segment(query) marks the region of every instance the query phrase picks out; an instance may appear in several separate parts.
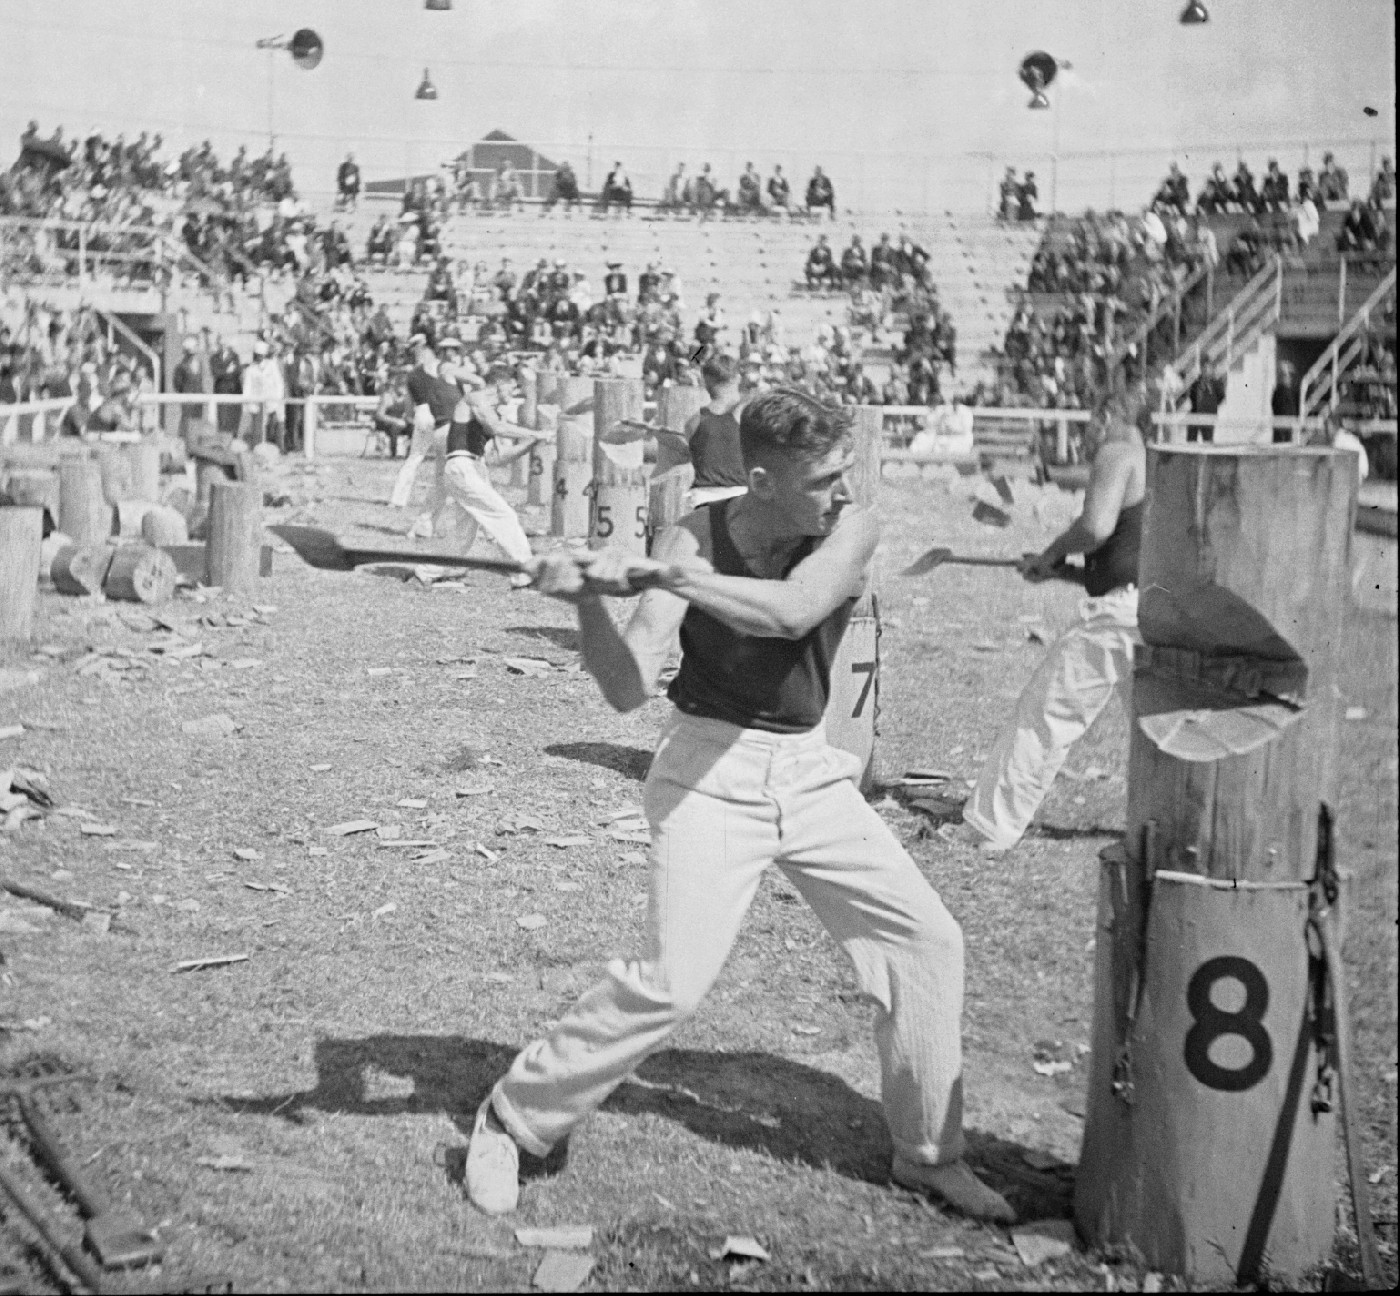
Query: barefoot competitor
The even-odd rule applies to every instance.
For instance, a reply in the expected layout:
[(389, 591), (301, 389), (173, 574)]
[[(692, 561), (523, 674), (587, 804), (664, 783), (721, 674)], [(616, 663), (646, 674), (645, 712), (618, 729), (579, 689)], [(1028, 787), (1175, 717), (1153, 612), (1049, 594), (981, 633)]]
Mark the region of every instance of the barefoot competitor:
[(1024, 560), (1021, 571), (1029, 580), (1047, 580), (1068, 554), (1083, 553), (1086, 597), (1080, 608), (1078, 622), (1054, 643), (1021, 694), (1014, 711), (999, 736), (963, 809), (963, 823), (943, 836), (977, 845), (988, 854), (1002, 854), (1020, 840), (1072, 748), (1104, 709), (1120, 681), (1129, 681), (1137, 629), (1139, 551), (1146, 494), (1146, 449), (1135, 421), (1142, 411), (1142, 400), (1114, 395), (1100, 408), (1085, 434), (1093, 463), (1080, 517), (1039, 555)]
[[(548, 554), (535, 560), (539, 591), (576, 604), (584, 662), (611, 706), (629, 712), (647, 702), (678, 626), (684, 659), (668, 694), (675, 707), (660, 737), (643, 795), (652, 838), (648, 937), (641, 959), (612, 962), (607, 975), (548, 1035), (525, 1048), (478, 1110), (465, 1169), (469, 1197), (485, 1213), (504, 1214), (517, 1207), (519, 1148), (542, 1157), (603, 1101), (699, 1004), (718, 976), (767, 865), (777, 863), (853, 960), (862, 988), (881, 1008), (875, 1031), (882, 1067), (883, 1103), (894, 1146), (893, 1179), (978, 1219), (1010, 1221), (1013, 1213), (963, 1162), (960, 1022), (963, 994), (963, 944), (959, 927), (898, 842), (856, 789), (857, 759), (827, 745), (822, 727), (830, 667), (879, 539), (875, 517), (853, 503), (847, 479), (854, 458), (847, 416), (799, 391), (779, 388), (748, 403), (740, 421), (749, 492), (699, 508), (659, 537), (652, 560), (611, 551)], [(601, 598), (637, 592), (647, 588), (624, 634), (617, 632)]]

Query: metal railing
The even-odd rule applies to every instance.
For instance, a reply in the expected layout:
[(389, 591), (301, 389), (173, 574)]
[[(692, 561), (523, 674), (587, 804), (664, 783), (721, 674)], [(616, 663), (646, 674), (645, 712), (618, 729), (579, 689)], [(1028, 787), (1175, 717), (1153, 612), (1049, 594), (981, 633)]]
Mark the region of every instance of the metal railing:
[(212, 283), (215, 273), (168, 230), (152, 225), (90, 222), (6, 216), (0, 218), (0, 267), (6, 278), (21, 281), (58, 272), (86, 284), (101, 272), (125, 279), (134, 287), (163, 289), (174, 274), (182, 271), (196, 277), (201, 283)]
[(1340, 380), (1356, 363), (1362, 354), (1371, 325), (1371, 317), (1387, 298), (1395, 298), (1397, 270), (1393, 266), (1380, 284), (1359, 308), (1300, 381), (1299, 408), (1305, 415), (1316, 416), (1322, 414), (1324, 401), (1328, 410), (1336, 409), (1338, 401)]
[(1171, 323), (1170, 355), (1176, 356), (1181, 352), (1182, 318), (1187, 297), (1199, 288), (1204, 287), (1204, 322), (1208, 324), (1213, 313), (1214, 299), (1214, 268), (1204, 262), (1172, 289), (1127, 337), (1120, 339), (1113, 347), (1109, 362), (1110, 370), (1119, 367), (1134, 349), (1145, 372), (1150, 366), (1150, 353), (1151, 340), (1161, 325), (1170, 317)]
[(1171, 364), (1181, 382), (1181, 400), (1200, 374), (1204, 362), (1208, 362), (1224, 371), (1251, 349), (1260, 336), (1277, 323), (1282, 310), (1283, 267), (1281, 259), (1271, 254), (1265, 264)]

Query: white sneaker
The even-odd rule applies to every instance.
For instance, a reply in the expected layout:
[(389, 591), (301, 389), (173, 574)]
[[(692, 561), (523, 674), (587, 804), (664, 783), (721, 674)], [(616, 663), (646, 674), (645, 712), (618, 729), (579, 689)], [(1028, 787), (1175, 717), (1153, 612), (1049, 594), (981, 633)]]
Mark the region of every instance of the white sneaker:
[(1006, 854), (1015, 845), (1000, 846), (995, 844), (988, 839), (977, 829), (965, 821), (946, 821), (935, 830), (938, 837), (951, 845), (976, 848), (980, 853), (989, 856), (1000, 856)]
[(517, 1144), (496, 1119), (489, 1094), (477, 1112), (465, 1163), (465, 1181), (469, 1198), (476, 1207), (488, 1215), (509, 1214), (517, 1208), (519, 1196), (519, 1150)]

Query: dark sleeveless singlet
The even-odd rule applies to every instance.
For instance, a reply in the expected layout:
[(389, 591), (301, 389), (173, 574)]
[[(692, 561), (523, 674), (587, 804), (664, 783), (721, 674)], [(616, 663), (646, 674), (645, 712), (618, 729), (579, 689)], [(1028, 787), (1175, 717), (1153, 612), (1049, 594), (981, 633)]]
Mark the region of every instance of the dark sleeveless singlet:
[(705, 410), (698, 417), (696, 428), (690, 442), (690, 452), (695, 472), (693, 485), (697, 488), (744, 487), (747, 483), (739, 441), (739, 424), (732, 411), (719, 415)]
[(1143, 518), (1146, 502), (1145, 497), (1136, 504), (1122, 508), (1113, 532), (1099, 548), (1085, 556), (1085, 592), (1092, 597), (1100, 597), (1116, 589), (1137, 584)]
[[(684, 714), (721, 720), (745, 728), (795, 734), (813, 729), (822, 721), (830, 691), (830, 668), (856, 601), (849, 598), (800, 640), (743, 635), (692, 604), (681, 625), (682, 664), (668, 691), (668, 698)], [(755, 578), (732, 542), (727, 526), (728, 499), (708, 504), (713, 568), (719, 574)], [(800, 543), (784, 572), (784, 577), (814, 549), (813, 537)]]

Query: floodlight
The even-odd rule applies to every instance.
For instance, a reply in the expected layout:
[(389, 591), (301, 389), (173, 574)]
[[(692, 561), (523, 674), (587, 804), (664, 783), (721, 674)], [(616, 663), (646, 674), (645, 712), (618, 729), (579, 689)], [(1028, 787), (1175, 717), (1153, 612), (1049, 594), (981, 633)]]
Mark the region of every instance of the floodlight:
[(416, 100), (429, 101), (436, 100), (438, 96), (436, 88), (430, 78), (429, 71), (425, 68), (422, 79), (415, 93)]
[(442, 12), (451, 11), (452, 7), (452, 0), (425, 0), (425, 9), (429, 11)]
[(1209, 14), (1204, 4), (1199, 0), (1189, 0), (1180, 16), (1179, 21), (1182, 25), (1201, 25), (1209, 22)]

